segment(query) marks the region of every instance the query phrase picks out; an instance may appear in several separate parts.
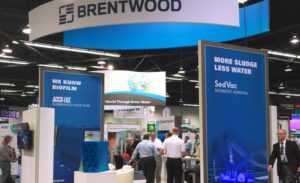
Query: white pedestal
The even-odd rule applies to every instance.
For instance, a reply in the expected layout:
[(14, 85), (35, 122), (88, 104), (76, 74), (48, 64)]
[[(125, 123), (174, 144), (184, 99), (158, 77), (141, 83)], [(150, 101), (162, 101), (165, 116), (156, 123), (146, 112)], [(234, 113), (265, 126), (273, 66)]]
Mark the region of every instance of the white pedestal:
[(97, 183), (101, 182), (110, 183), (133, 183), (133, 178), (134, 170), (132, 169), (120, 169), (122, 170), (113, 171), (109, 171), (98, 173), (86, 173), (78, 171), (77, 170), (74, 174), (74, 183)]
[(31, 109), (23, 112), (23, 122), (28, 122), (31, 130), (33, 130), (33, 146), (32, 150), (22, 150), (22, 160), (21, 183), (53, 183), (53, 165), (54, 157), (53, 159), (54, 153), (54, 109), (48, 108), (39, 108), (35, 109)]

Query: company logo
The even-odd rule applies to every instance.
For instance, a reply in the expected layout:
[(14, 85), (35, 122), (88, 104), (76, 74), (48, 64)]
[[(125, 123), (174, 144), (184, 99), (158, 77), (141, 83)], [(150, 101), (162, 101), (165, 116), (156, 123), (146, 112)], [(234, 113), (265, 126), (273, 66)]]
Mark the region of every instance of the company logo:
[(71, 23), (74, 21), (74, 4), (69, 4), (61, 6), (59, 8), (59, 25), (61, 25)]

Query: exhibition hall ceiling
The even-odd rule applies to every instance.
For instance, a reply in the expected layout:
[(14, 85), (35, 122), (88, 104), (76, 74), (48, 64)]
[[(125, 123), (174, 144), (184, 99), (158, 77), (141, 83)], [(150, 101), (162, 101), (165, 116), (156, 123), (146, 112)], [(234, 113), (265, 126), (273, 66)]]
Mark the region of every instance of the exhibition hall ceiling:
[[(143, 71), (166, 71), (169, 78), (175, 78), (181, 66), (185, 72), (183, 80), (167, 80), (167, 92), (169, 96), (167, 100), (167, 105), (180, 105), (180, 99), (182, 99), (184, 104), (198, 104), (198, 89), (194, 81), (198, 79), (198, 62), (197, 47), (190, 47), (158, 50), (126, 51), (113, 50), (112, 52), (121, 54), (120, 58), (93, 55), (33, 47), (20, 42), (20, 40), (28, 40), (28, 34), (24, 34), (22, 30), (28, 25), (28, 12), (32, 9), (44, 3), (49, 2), (46, 0), (8, 0), (4, 1), (0, 1), (0, 42), (1, 50), (7, 43), (14, 52), (6, 55), (15, 57), (20, 60), (28, 61), (32, 63), (28, 65), (17, 65), (0, 63), (0, 89), (5, 91), (0, 93), (0, 105), (24, 106), (37, 102), (37, 89), (25, 87), (25, 85), (38, 85), (38, 68), (37, 64), (54, 64), (88, 67), (88, 71), (95, 70), (92, 66), (96, 66), (99, 61), (106, 61), (105, 67), (111, 64), (118, 70)], [(300, 55), (300, 48), (299, 44), (292, 44), (290, 41), (293, 36), (300, 36), (300, 0), (270, 0), (270, 32), (240, 40), (235, 40), (227, 43), (231, 44), (250, 47), (260, 49), (265, 49), (290, 53)], [(300, 94), (300, 59), (293, 59), (283, 56), (269, 55), (270, 87), (270, 91), (279, 93), (285, 93)], [(36, 41), (54, 45), (62, 45), (63, 38), (61, 33), (42, 38)], [(12, 83), (16, 86), (1, 86), (1, 83)], [(293, 70), (285, 73), (285, 69), (288, 64)], [(271, 95), (272, 99), (281, 98), (286, 96)], [(258, 2), (259, 1), (248, 0), (247, 5)], [(18, 44), (12, 44), (13, 40), (18, 40)], [(11, 94), (8, 90), (18, 90)], [(283, 88), (279, 89), (282, 84)]]

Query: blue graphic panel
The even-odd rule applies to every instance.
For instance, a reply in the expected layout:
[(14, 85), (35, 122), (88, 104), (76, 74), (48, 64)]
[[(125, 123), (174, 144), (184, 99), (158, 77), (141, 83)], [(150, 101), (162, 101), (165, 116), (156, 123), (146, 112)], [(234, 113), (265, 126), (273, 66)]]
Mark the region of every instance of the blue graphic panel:
[(91, 128), (100, 128), (101, 111), (102, 83), (103, 80), (101, 76), (90, 75), (69, 73), (58, 72), (48, 71), (44, 71), (44, 107), (50, 107), (55, 109), (55, 124), (57, 125), (74, 127)]
[(108, 169), (108, 161), (109, 157), (108, 146), (108, 141), (101, 141), (99, 142), (84, 142), (83, 145), (83, 151), (82, 155), (83, 169), (84, 172), (94, 172), (92, 173), (107, 171)]
[(205, 40), (217, 42), (221, 42), (244, 38), (246, 31), (246, 36), (252, 36), (269, 31), (269, 0), (262, 0), (264, 1), (246, 7), (246, 9), (240, 7), (240, 27), (232, 27), (215, 25), (199, 24), (177, 23), (160, 23), (138, 24), (133, 24), (119, 25), (95, 27), (68, 31), (64, 33), (64, 45), (85, 48), (94, 48), (123, 50), (140, 49), (153, 49), (170, 48), (191, 46), (195, 46), (198, 44), (198, 40)]
[(204, 45), (206, 77), (206, 121), (207, 127), (206, 131), (207, 135), (208, 169), (208, 174), (209, 182), (268, 182), (267, 163), (267, 117), (266, 60), (264, 54), (205, 45)]

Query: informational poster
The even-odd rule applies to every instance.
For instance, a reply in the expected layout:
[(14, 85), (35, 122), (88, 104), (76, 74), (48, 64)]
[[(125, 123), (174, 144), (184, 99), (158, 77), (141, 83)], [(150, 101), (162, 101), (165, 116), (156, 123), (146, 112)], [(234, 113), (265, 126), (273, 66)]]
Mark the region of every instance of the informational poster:
[(165, 105), (166, 99), (166, 72), (143, 72), (121, 71), (103, 71), (105, 78), (105, 89), (104, 104), (107, 105), (133, 106), (152, 106)]
[(55, 69), (43, 69), (40, 70), (40, 106), (54, 108), (55, 110), (56, 139), (54, 159), (54, 182), (73, 183), (74, 175), (74, 171), (79, 171), (82, 149), (82, 144), (85, 139), (85, 132), (92, 130), (99, 129), (103, 131), (103, 98), (104, 78), (102, 74), (93, 74), (85, 72), (78, 72)]
[(201, 162), (202, 182), (216, 183), (214, 182), (268, 182), (267, 162), (268, 152), (268, 81), (268, 67), (266, 54), (262, 51), (240, 47), (206, 42), (200, 42), (199, 49), (200, 58), (199, 59), (199, 73), (200, 83), (203, 89), (199, 90), (200, 102), (202, 107), (200, 112), (202, 141), (201, 146), (203, 161)]
[[(12, 140), (8, 145), (16, 150), (14, 151), (17, 152), (17, 129), (15, 125), (5, 124), (1, 124), (0, 127), (0, 142), (2, 143), (4, 136), (8, 135), (12, 136)], [(11, 163), (11, 174), (14, 175), (18, 175), (18, 162), (14, 162), (16, 163)], [(2, 173), (0, 168), (0, 170), (0, 176)]]

